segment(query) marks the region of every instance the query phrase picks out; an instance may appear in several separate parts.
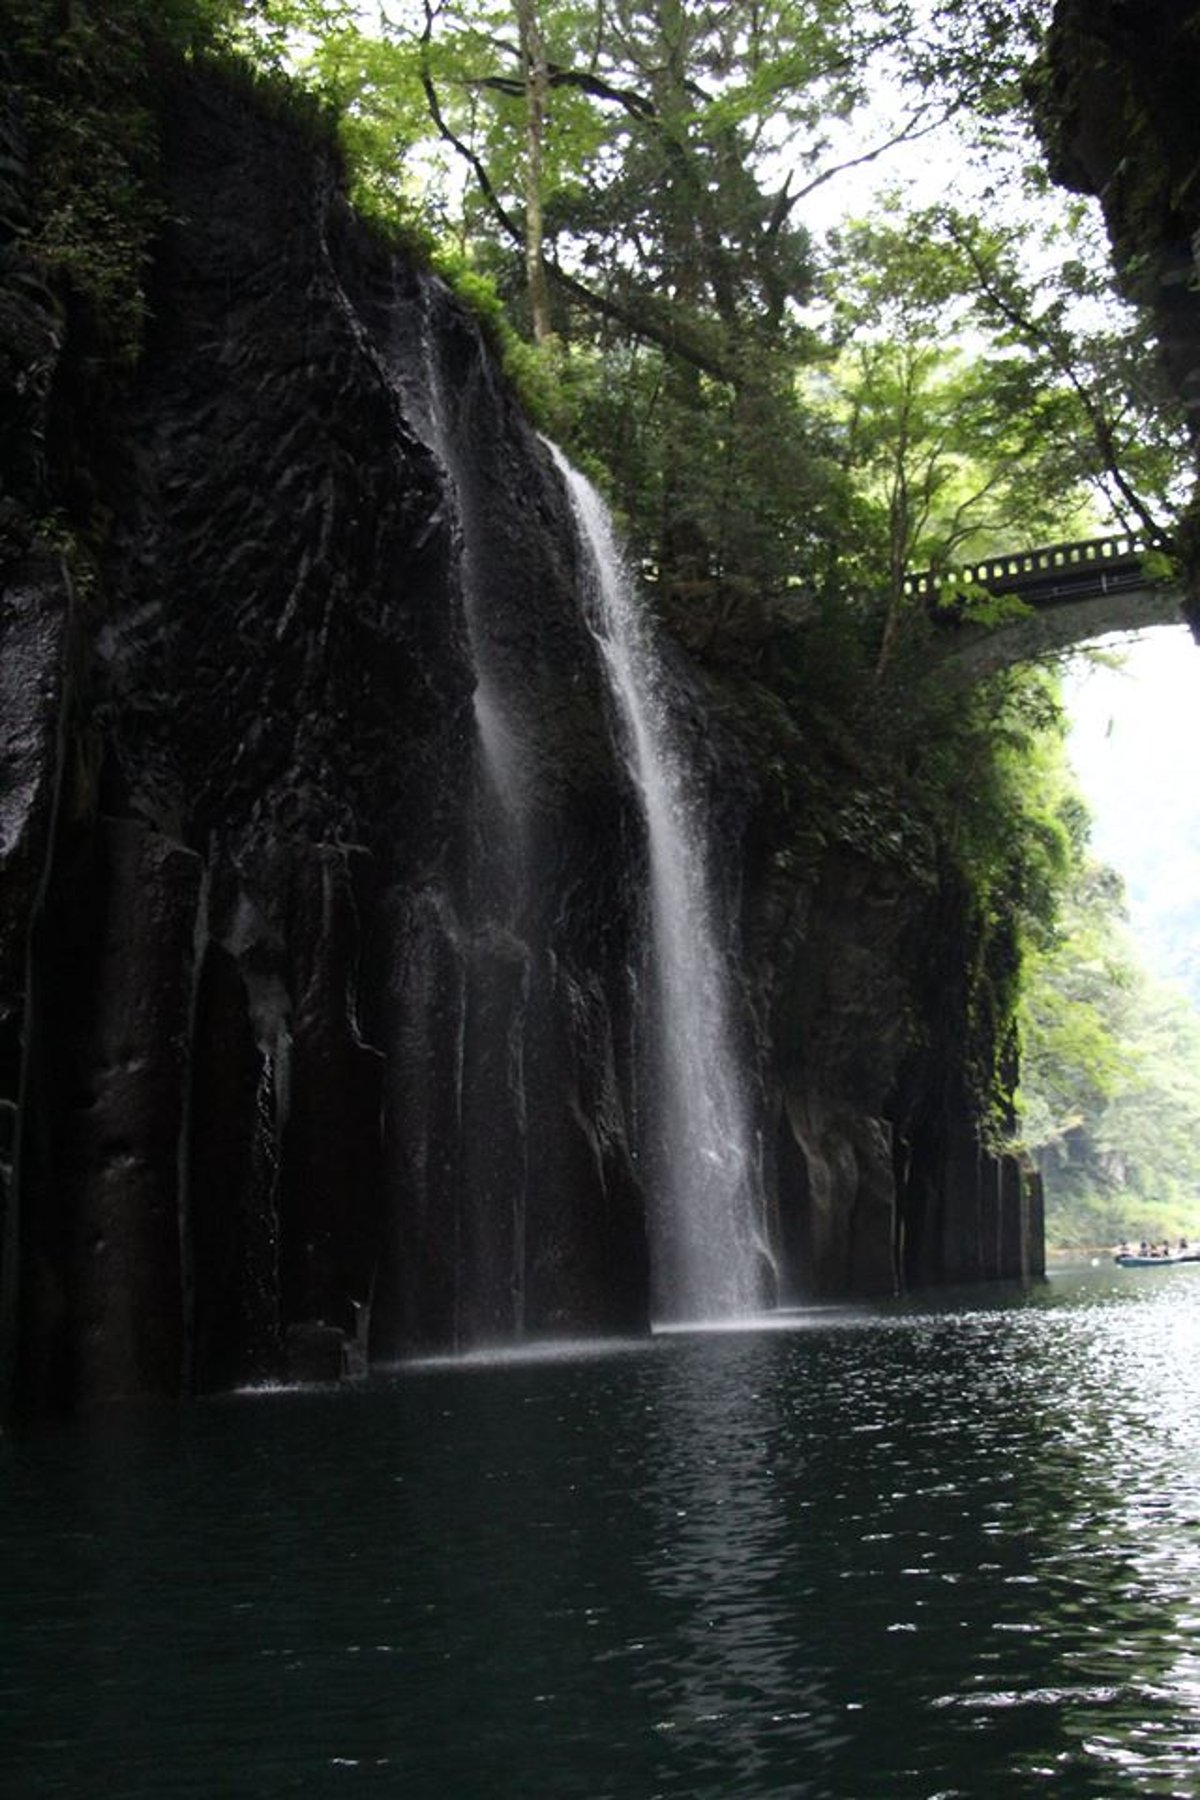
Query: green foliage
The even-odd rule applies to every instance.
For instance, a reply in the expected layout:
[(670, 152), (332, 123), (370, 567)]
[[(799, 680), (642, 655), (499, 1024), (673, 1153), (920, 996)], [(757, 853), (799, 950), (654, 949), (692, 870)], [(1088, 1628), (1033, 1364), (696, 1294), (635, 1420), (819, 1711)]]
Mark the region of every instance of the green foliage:
[(1179, 558), (1167, 551), (1160, 549), (1151, 549), (1142, 556), (1142, 570), (1148, 582), (1174, 586), (1180, 588), (1184, 586), (1183, 575)]
[[(831, 324), (841, 352), (812, 385), (837, 426), (848, 483), (855, 488), (852, 565), (860, 590), (879, 595), (880, 631), (877, 674), (884, 675), (903, 633), (922, 626), (920, 598), (909, 593), (904, 577), (914, 569), (931, 569), (940, 579), (940, 603), (977, 624), (999, 626), (1015, 616), (1013, 606), (955, 579), (954, 567), (1013, 547), (1091, 534), (1103, 518), (1155, 533), (1171, 512), (1186, 452), (1176, 419), (1158, 412), (1145, 344), (1126, 314), (1099, 314), (1100, 276), (1074, 236), (1067, 256), (1034, 224), (989, 223), (941, 205), (915, 215), (894, 201), (878, 218), (848, 226), (838, 236), (826, 285)], [(1036, 284), (1020, 271), (1034, 264), (1042, 270)]]
[(1121, 883), (1115, 874), (1082, 856), (1076, 861), (1055, 929), (1031, 955), (1021, 1007), (1022, 1073), (1018, 1097), (1021, 1143), (1035, 1157), (1046, 1176), (1049, 1236), (1059, 1246), (1093, 1247), (1128, 1239), (1200, 1233), (1200, 1019), (1182, 995), (1141, 970), (1126, 929)]
[[(384, 41), (363, 37), (343, 5), (263, 0), (242, 39), (267, 62), (288, 62), (338, 109), (360, 202), (379, 216), (422, 220), (439, 257), (469, 258), (471, 277), (490, 275), (519, 331), (530, 333), (529, 262), (536, 215), (536, 254), (555, 275), (553, 331), (556, 347), (533, 364), (505, 337), (505, 358), (584, 459), (605, 464), (641, 556), (656, 569), (662, 605), (693, 644), (757, 630), (771, 597), (796, 584), (814, 553), (829, 561), (812, 520), (837, 506), (821, 431), (793, 378), (794, 360), (812, 349), (797, 320), (813, 286), (810, 241), (796, 214), (805, 172), (818, 168), (830, 120), (847, 117), (865, 90), (871, 57), (906, 37), (910, 8), (893, 0), (866, 14), (843, 0), (698, 10), (673, 0), (596, 11), (550, 0), (532, 10), (544, 49), (547, 104), (535, 147), (530, 134), (531, 80), (510, 8), (482, 0), (390, 12)], [(640, 413), (632, 430), (611, 423), (613, 393), (630, 394)]]
[(1078, 1126), (1087, 1110), (1094, 1111), (1110, 1099), (1129, 1064), (1123, 1034), (1134, 970), (1120, 928), (1122, 901), (1119, 880), (1108, 870), (1082, 859), (1075, 867), (1057, 924), (1031, 957), (1022, 1009), (1022, 1038), (1025, 1055), (1021, 1091), (1023, 1139), (1028, 1148), (1038, 1151)]
[[(438, 259), (466, 273), (462, 289), (484, 312), (523, 391), (581, 459), (601, 469), (672, 626), (697, 650), (760, 647), (800, 594), (821, 609), (846, 604), (874, 638), (875, 676), (883, 676), (912, 620), (902, 592), (905, 572), (1075, 530), (1098, 486), (1123, 519), (1157, 517), (1179, 453), (1118, 395), (1149, 388), (1136, 330), (1080, 332), (1076, 319), (1099, 291), (1098, 265), (1071, 234), (1034, 284), (1018, 272), (1032, 228), (1013, 224), (1011, 204), (990, 224), (944, 207), (887, 211), (835, 240), (824, 277), (804, 217), (806, 199), (837, 169), (832, 132), (851, 121), (882, 71), (897, 97), (890, 135), (903, 140), (970, 108), (975, 134), (998, 157), (1022, 115), (1021, 94), (1048, 18), (1049, 5), (945, 0), (931, 10), (889, 0), (867, 10), (842, 0), (692, 7), (679, 0), (624, 0), (598, 12), (573, 0), (444, 0), (437, 5), (395, 0), (372, 32), (343, 0), (261, 0), (246, 9), (239, 41), (262, 61), (293, 69), (337, 110), (359, 204), (375, 216), (421, 231)], [(550, 328), (532, 296), (531, 261), (550, 273)], [(1005, 622), (992, 600), (981, 602), (977, 622)], [(486, 296), (502, 300), (511, 331)]]
[(23, 117), (30, 143), (34, 178), (35, 226), (26, 241), (27, 252), (92, 307), (104, 344), (120, 358), (132, 357), (140, 340), (144, 312), (141, 273), (156, 215), (144, 178), (155, 157), (155, 127), (138, 91), (141, 49), (130, 20), (119, 13), (107, 22), (83, 10), (69, 15), (64, 27), (59, 7), (31, 3), (14, 9), (13, 25)]
[(492, 350), (530, 417), (541, 429), (552, 433), (562, 420), (564, 406), (558, 344), (552, 342), (545, 347), (532, 345), (516, 331), (493, 276), (479, 269), (469, 257), (434, 248), (429, 252), (432, 265), (480, 323)]
[(976, 582), (967, 580), (952, 569), (940, 579), (935, 604), (939, 611), (949, 612), (959, 619), (985, 628), (994, 629), (1030, 617), (1036, 609), (1015, 594), (995, 593)]
[(24, 247), (84, 312), (95, 358), (120, 365), (136, 358), (145, 322), (144, 272), (163, 210), (158, 191), (158, 127), (152, 99), (153, 72), (164, 57), (185, 55), (221, 42), (234, 8), (223, 0), (106, 0), (102, 6), (81, 0), (4, 0), (6, 33), (32, 159), (34, 219)]
[[(1063, 746), (1064, 724), (1056, 681), (1043, 670), (1018, 668), (963, 695), (915, 687), (916, 701), (882, 737), (889, 716), (877, 701), (871, 714), (876, 755), (893, 759), (890, 783), (895, 813), (907, 821), (905, 843), (908, 872), (959, 896), (975, 946), (974, 962), (967, 972), (968, 1083), (983, 1116), (998, 1137), (1008, 1126), (1013, 1053), (1023, 974), (1031, 956), (1053, 931), (1061, 892), (1086, 828), (1086, 820), (1070, 781)], [(913, 857), (918, 843), (927, 846), (925, 867)], [(880, 774), (879, 789), (888, 791), (887, 776)]]
[[(336, 120), (356, 206), (363, 215), (432, 245), (445, 236), (436, 207), (428, 205), (435, 169), (408, 154), (429, 133), (428, 110), (413, 57), (390, 40), (364, 32), (358, 8), (332, 0), (260, 0), (242, 20), (234, 39), (242, 54), (273, 73), (284, 73), (314, 94)], [(455, 247), (460, 258), (464, 250), (460, 239)]]

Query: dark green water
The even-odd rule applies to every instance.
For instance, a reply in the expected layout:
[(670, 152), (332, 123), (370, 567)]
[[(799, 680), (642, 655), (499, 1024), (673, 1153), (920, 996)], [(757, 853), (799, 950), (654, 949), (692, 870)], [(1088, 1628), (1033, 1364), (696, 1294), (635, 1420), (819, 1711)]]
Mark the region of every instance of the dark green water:
[(1193, 1796), (1200, 1791), (1200, 1268), (1135, 1274), (1103, 1268), (1022, 1301), (799, 1318), (785, 1329), (693, 1336), (546, 1360), (406, 1371), (354, 1392), (254, 1394), (0, 1445), (0, 1791), (14, 1799), (401, 1795), (407, 1800), (819, 1800), (948, 1800), (952, 1796)]

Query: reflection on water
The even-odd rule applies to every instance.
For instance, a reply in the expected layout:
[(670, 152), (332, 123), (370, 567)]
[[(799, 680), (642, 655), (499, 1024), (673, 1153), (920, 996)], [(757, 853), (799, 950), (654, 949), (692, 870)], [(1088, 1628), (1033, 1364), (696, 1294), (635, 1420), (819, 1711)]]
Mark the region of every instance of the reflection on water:
[(1126, 1795), (1193, 1795), (1200, 1783), (1200, 1270), (1129, 1272), (1103, 1268), (1010, 1302), (802, 1316), (768, 1330), (668, 1337), (648, 1344), (396, 1372), (359, 1392), (256, 1395), (0, 1445), (0, 1791), (26, 1796), (405, 1796), (407, 1800), (908, 1800), (1041, 1792), (1109, 1800)]

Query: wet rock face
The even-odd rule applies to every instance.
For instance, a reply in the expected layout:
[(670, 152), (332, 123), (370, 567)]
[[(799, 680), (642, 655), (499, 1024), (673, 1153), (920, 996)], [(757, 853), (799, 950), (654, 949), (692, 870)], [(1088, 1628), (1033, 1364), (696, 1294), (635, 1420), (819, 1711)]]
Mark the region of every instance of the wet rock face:
[[(561, 479), (502, 384), (474, 325), (443, 288), (373, 238), (350, 214), (327, 150), (225, 78), (193, 68), (162, 94), (167, 215), (151, 284), (152, 330), (135, 376), (107, 395), (102, 452), (70, 439), (82, 411), (68, 317), (21, 255), (21, 121), (0, 112), (0, 415), (14, 428), (0, 449), (0, 1381), (25, 1412), (277, 1378), (339, 1379), (375, 1360), (533, 1334), (644, 1330), (650, 1293), (645, 1206), (634, 1153), (646, 885), (644, 827), (615, 743), (598, 650), (580, 608), (576, 536)], [(713, 809), (744, 1055), (757, 1076), (772, 1227), (785, 1297), (1017, 1271), (1029, 1208), (979, 1146), (964, 1083), (966, 995), (941, 978), (973, 957), (968, 925), (873, 865), (831, 855), (811, 878), (767, 877), (771, 843), (752, 846), (761, 779), (755, 747), (680, 652), (669, 661), (690, 752)], [(90, 553), (64, 557), (42, 526), (63, 509)]]
[(200, 857), (138, 821), (101, 820), (75, 868), (75, 879), (90, 895), (88, 908), (71, 906), (45, 924), (55, 958), (41, 970), (36, 1027), (36, 1086), (52, 1107), (53, 1129), (36, 1133), (26, 1165), (41, 1202), (24, 1221), (23, 1248), (33, 1282), (26, 1318), (26, 1369), (41, 1388), (68, 1389), (85, 1401), (121, 1395), (173, 1395), (179, 1391), (184, 1359), (180, 1148), (183, 1130), (197, 916), (203, 872)]
[(805, 916), (775, 979), (778, 1098), (776, 1131), (781, 1232), (786, 1262), (785, 1290), (797, 1298), (809, 1293), (891, 1292), (898, 1283), (896, 1193), (892, 1170), (891, 1126), (885, 1117), (911, 1026), (912, 1000), (901, 943), (912, 922), (913, 895), (863, 859), (827, 857), (806, 898)]
[(1040, 1197), (1016, 1159), (986, 1150), (968, 1072), (978, 1059), (991, 1060), (990, 1028), (972, 997), (971, 974), (985, 961), (966, 897), (952, 880), (844, 850), (828, 849), (783, 914), (766, 905), (756, 934), (765, 968), (759, 979), (770, 1013), (770, 1052), (763, 1057), (765, 1132), (782, 1295), (786, 1300), (890, 1292), (945, 1283), (1025, 1278), (1045, 1272)]
[(112, 798), (199, 842), (218, 829), (236, 856), (254, 858), (278, 836), (351, 844), (437, 843), (454, 777), (468, 779), (471, 672), (451, 591), (454, 549), (441, 472), (405, 417), (403, 391), (385, 356), (390, 309), (421, 306), (420, 287), (354, 231), (329, 171), (298, 151), (287, 128), (250, 117), (217, 85), (186, 85), (167, 119), (172, 208), (179, 222), (164, 238), (154, 290), (155, 325), (124, 431), (127, 459), (109, 486), (117, 518), (108, 583), (119, 598), (96, 641)]
[[(114, 414), (93, 493), (106, 520), (96, 583), (77, 598), (33, 522), (55, 502), (53, 462), (5, 465), (3, 775), (0, 970), (5, 1175), (12, 1174), (3, 1241), (5, 1378), (26, 1410), (235, 1382), (526, 1331), (644, 1326), (647, 1282), (643, 1202), (630, 1157), (630, 942), (637, 925), (635, 810), (614, 762), (595, 649), (575, 606), (574, 536), (558, 476), (498, 379), (476, 330), (440, 287), (375, 242), (350, 215), (327, 154), (215, 77), (190, 72), (164, 100), (169, 213), (151, 288), (154, 326), (136, 377)], [(469, 598), (500, 689), (523, 697), (513, 719), (532, 719), (519, 833), (537, 884), (490, 883), (488, 841), (504, 830), (480, 769)], [(0, 342), (5, 404), (33, 432), (34, 364), (54, 342), (54, 309)]]

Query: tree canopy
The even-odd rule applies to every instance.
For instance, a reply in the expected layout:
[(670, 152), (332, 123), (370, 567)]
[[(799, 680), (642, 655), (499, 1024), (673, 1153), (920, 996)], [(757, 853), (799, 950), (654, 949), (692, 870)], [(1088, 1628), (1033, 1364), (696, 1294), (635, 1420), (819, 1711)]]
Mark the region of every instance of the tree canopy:
[(1033, 954), (1022, 1001), (1021, 1137), (1047, 1177), (1050, 1241), (1062, 1247), (1094, 1248), (1126, 1240), (1196, 1237), (1200, 1226), (1200, 1018), (1180, 990), (1145, 973), (1128, 934), (1120, 877), (1082, 856), (1061, 899), (1056, 925)]
[[(361, 199), (375, 211), (423, 228), (448, 271), (491, 281), (505, 310), (518, 366), (556, 433), (605, 480), (674, 627), (696, 645), (763, 628), (779, 598), (858, 585), (860, 607), (874, 594), (888, 642), (900, 625), (897, 570), (1110, 521), (1162, 533), (1176, 503), (1182, 438), (1149, 354), (1143, 322), (1116, 304), (1094, 221), (1062, 195), (1053, 206), (1026, 118), (1048, 3), (791, 0), (607, 0), (386, 0), (372, 11), (333, 0), (259, 0), (225, 8), (227, 30), (259, 59), (296, 70), (337, 107)], [(829, 237), (814, 230), (810, 215), (829, 186), (889, 165), (930, 138), (958, 160), (953, 203), (897, 197)]]

